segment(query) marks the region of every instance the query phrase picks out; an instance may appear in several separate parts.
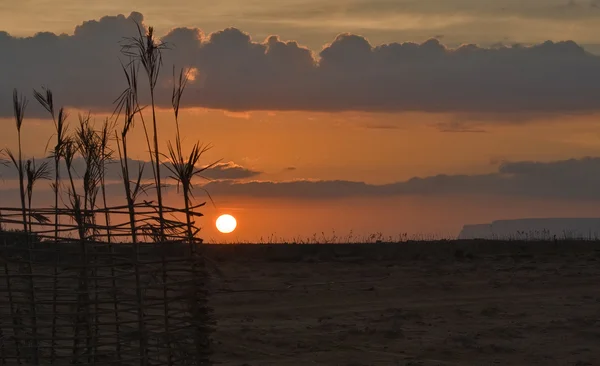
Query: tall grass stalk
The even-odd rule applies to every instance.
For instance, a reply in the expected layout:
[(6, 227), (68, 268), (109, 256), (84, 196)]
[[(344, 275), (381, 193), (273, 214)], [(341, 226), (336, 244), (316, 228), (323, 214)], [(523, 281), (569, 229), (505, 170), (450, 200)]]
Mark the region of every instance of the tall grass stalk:
[[(135, 218), (135, 203), (138, 195), (146, 190), (147, 186), (142, 183), (144, 164), (140, 165), (139, 168), (136, 181), (132, 183), (129, 165), (129, 158), (127, 150), (127, 138), (129, 133), (134, 127), (135, 117), (138, 113), (142, 116), (140, 107), (137, 98), (137, 68), (134, 60), (129, 64), (129, 68), (122, 66), (128, 85), (127, 89), (123, 91), (117, 101), (117, 106), (114, 113), (118, 119), (121, 114), (123, 115), (123, 126), (121, 132), (122, 150), (119, 141), (119, 137), (115, 131), (122, 176), (130, 219), (132, 240), (135, 244), (138, 241), (137, 236), (137, 230)], [(151, 151), (147, 130), (142, 118), (144, 130), (149, 151)], [(152, 167), (154, 172), (155, 168), (152, 154), (150, 153)]]
[(111, 130), (114, 129), (114, 124), (109, 123), (108, 118), (103, 124), (99, 133), (100, 153), (101, 164), (100, 181), (103, 207), (105, 211), (105, 222), (107, 241), (110, 246), (111, 242), (110, 214), (107, 203), (106, 186), (106, 176), (107, 166), (112, 160), (113, 156), (113, 152), (109, 145), (110, 135)]
[(135, 275), (138, 329), (140, 340), (140, 366), (147, 366), (148, 347), (146, 338), (145, 317), (145, 311), (141, 284), (140, 261), (139, 254), (140, 256), (139, 243), (137, 237), (137, 230), (135, 220), (135, 197), (141, 185), (141, 179), (143, 172), (143, 164), (140, 168), (138, 176), (138, 180), (135, 184), (135, 189), (132, 191), (129, 179), (129, 171), (126, 146), (126, 139), (128, 128), (132, 126), (126, 123), (122, 132), (123, 144), (122, 149), (117, 135), (116, 138), (124, 186), (125, 188), (131, 227), (131, 235), (134, 247), (133, 254), (133, 263)]
[[(163, 295), (166, 299), (168, 294), (167, 283), (166, 263), (165, 232), (165, 220), (163, 212), (162, 189), (162, 185), (160, 167), (160, 153), (158, 143), (158, 132), (155, 103), (155, 89), (162, 64), (162, 50), (166, 48), (164, 44), (156, 40), (154, 34), (154, 30), (151, 26), (147, 30), (142, 30), (142, 26), (136, 22), (138, 32), (138, 36), (129, 38), (129, 42), (124, 45), (122, 51), (129, 56), (140, 62), (146, 73), (148, 80), (152, 113), (153, 131), (153, 139), (154, 149), (151, 153), (153, 156), (155, 182), (158, 204), (159, 243), (162, 243), (163, 247), (162, 275), (164, 284), (163, 289)], [(173, 366), (173, 354), (171, 348), (170, 334), (169, 307), (168, 301), (165, 301), (164, 308), (165, 329), (166, 341), (168, 349), (168, 365)]]
[(58, 119), (55, 113), (53, 93), (50, 89), (43, 88), (44, 93), (34, 90), (34, 97), (50, 115), (54, 124), (56, 136), (56, 143), (50, 154), (54, 161), (54, 168), (55, 178), (54, 183), (52, 186), (54, 194), (54, 204), (56, 209), (54, 218), (55, 236), (55, 243), (58, 239), (59, 218), (58, 209), (59, 197), (60, 175), (60, 162), (63, 152), (66, 135), (68, 127), (66, 123), (67, 114), (62, 107), (58, 113)]
[[(95, 214), (97, 206), (96, 203), (104, 173), (104, 168), (102, 138), (93, 127), (89, 115), (86, 116), (80, 116), (80, 123), (75, 135), (75, 139), (79, 153), (83, 158), (85, 165), (85, 171), (83, 177), (83, 201), (84, 208), (83, 223), (85, 236), (81, 238), (84, 249), (84, 267), (82, 275), (84, 280), (84, 288), (85, 288), (83, 301), (86, 329), (86, 345), (88, 362), (95, 362), (96, 355), (95, 350), (91, 345), (95, 343), (96, 331), (92, 332), (94, 323), (90, 317), (89, 275), (94, 278), (94, 295), (97, 296), (97, 284), (96, 267), (92, 265), (91, 270), (88, 267), (91, 253), (95, 259), (95, 252), (90, 253), (87, 249), (87, 241), (91, 239), (93, 241), (98, 233)], [(99, 314), (98, 302), (94, 300), (94, 314)]]
[[(115, 253), (111, 235), (111, 222), (109, 208), (107, 203), (106, 182), (106, 177), (107, 165), (110, 164), (113, 158), (113, 150), (109, 147), (110, 133), (115, 127), (115, 123), (111, 123), (106, 119), (99, 133), (100, 139), (101, 152), (102, 170), (100, 180), (103, 206), (105, 213), (105, 222), (107, 241), (109, 249), (110, 263), (111, 284), (113, 288), (117, 288), (116, 277), (116, 273), (114, 265), (114, 257)], [(116, 292), (113, 292), (113, 308), (115, 320), (116, 348), (117, 358), (121, 360), (121, 336), (119, 320), (119, 306)], [(98, 311), (96, 311), (96, 324), (98, 324), (99, 318)], [(96, 339), (98, 339), (98, 334), (99, 330), (96, 326)], [(98, 299), (96, 298), (95, 304), (98, 304)]]
[[(110, 266), (111, 282), (112, 288), (117, 289), (116, 274), (114, 263), (115, 252), (111, 237), (111, 223), (109, 207), (107, 203), (106, 180), (106, 173), (107, 165), (112, 161), (114, 152), (109, 146), (110, 137), (109, 136), (110, 132), (115, 128), (115, 123), (109, 123), (108, 118), (103, 124), (100, 133), (100, 137), (102, 161), (101, 188), (102, 197), (105, 214), (105, 222), (107, 241), (109, 247), (110, 259)], [(116, 349), (117, 358), (121, 360), (121, 333), (119, 307), (116, 291), (113, 291), (112, 295), (113, 301), (113, 314), (115, 319)], [(95, 316), (99, 316), (97, 312)], [(100, 330), (96, 329), (97, 333)], [(98, 324), (98, 318), (96, 322)]]
[[(99, 131), (95, 131), (95, 144), (98, 156), (98, 169), (100, 190), (102, 195), (102, 201), (104, 209), (104, 214), (107, 242), (109, 247), (111, 268), (111, 275), (113, 278), (113, 283), (116, 285), (114, 277), (115, 271), (113, 264), (113, 248), (111, 240), (110, 219), (110, 214), (107, 208), (106, 187), (106, 167), (112, 158), (112, 151), (109, 145), (109, 133), (115, 126), (106, 118)], [(93, 267), (94, 287), (95, 291), (94, 306), (95, 324), (99, 324), (100, 318), (98, 283), (98, 271), (97, 267)], [(97, 325), (94, 329), (94, 343), (98, 341), (100, 329)], [(93, 348), (94, 356), (93, 362), (97, 362), (98, 355), (96, 351), (96, 347)], [(99, 262), (95, 251), (94, 251), (94, 263)], [(116, 301), (112, 304), (116, 307)]]
[[(72, 137), (68, 137), (65, 141), (64, 146), (63, 156), (65, 163), (70, 185), (68, 189), (68, 194), (71, 208), (73, 208), (73, 203), (78, 196), (77, 191), (75, 187), (73, 175), (73, 161), (77, 152), (77, 148), (75, 142)], [(75, 208), (80, 208), (78, 204)], [(77, 218), (75, 217), (74, 218), (77, 223)], [(76, 215), (73, 213), (74, 216)]]
[(201, 214), (194, 214), (192, 209), (193, 187), (192, 182), (194, 177), (199, 176), (206, 170), (215, 166), (219, 161), (213, 163), (198, 169), (198, 166), (201, 158), (211, 147), (204, 146), (197, 142), (193, 145), (189, 155), (184, 155), (183, 150), (178, 118), (181, 100), (184, 91), (188, 81), (189, 74), (181, 70), (177, 79), (173, 69), (173, 78), (174, 82), (172, 96), (172, 105), (175, 118), (176, 131), (175, 146), (169, 140), (168, 145), (169, 159), (172, 163), (166, 166), (172, 174), (169, 178), (175, 180), (182, 189), (184, 200), (188, 241), (191, 247), (194, 247), (195, 237), (196, 233), (193, 228), (192, 216)]
[(197, 142), (193, 145), (189, 154), (184, 156), (178, 118), (181, 100), (188, 81), (188, 73), (181, 70), (177, 79), (173, 68), (173, 80), (172, 105), (175, 119), (176, 131), (175, 146), (169, 140), (168, 145), (169, 158), (172, 164), (166, 166), (172, 174), (170, 178), (174, 180), (181, 186), (184, 199), (186, 222), (186, 231), (192, 265), (192, 286), (191, 311), (193, 320), (197, 362), (201, 364), (206, 361), (207, 356), (206, 352), (208, 340), (208, 322), (209, 316), (206, 304), (205, 282), (207, 278), (205, 268), (204, 257), (198, 255), (196, 246), (199, 242), (196, 238), (197, 230), (193, 224), (192, 216), (202, 216), (202, 214), (193, 212), (194, 207), (192, 203), (193, 193), (193, 179), (204, 171), (213, 167), (218, 161), (198, 169), (200, 159), (209, 148)]
[(32, 357), (34, 365), (39, 365), (39, 360), (37, 316), (34, 279), (32, 266), (33, 254), (33, 245), (28, 228), (28, 224), (26, 202), (24, 177), (25, 173), (22, 156), (21, 131), (25, 112), (28, 102), (27, 98), (19, 94), (16, 88), (13, 92), (13, 107), (18, 139), (18, 158), (9, 150), (6, 151), (15, 166), (18, 172), (20, 196), (22, 213), (23, 227), (28, 249), (28, 256), (26, 264), (27, 270), (29, 277), (29, 292), (30, 310), (32, 333)]
[[(54, 205), (55, 209), (54, 220), (54, 242), (58, 244), (59, 218), (59, 212), (58, 208), (59, 202), (60, 180), (60, 162), (64, 147), (65, 140), (68, 128), (66, 122), (67, 115), (63, 108), (59, 108), (58, 119), (55, 114), (53, 95), (51, 89), (43, 89), (44, 93), (34, 90), (34, 96), (37, 100), (50, 114), (54, 124), (56, 136), (56, 143), (53, 149), (50, 153), (50, 157), (54, 159), (54, 167), (55, 179), (52, 185), (54, 196)], [(57, 318), (54, 314), (52, 324), (51, 357), (50, 363), (54, 363), (56, 356), (56, 334), (57, 332), (56, 325)], [(57, 278), (53, 283), (53, 313), (56, 314), (57, 307), (56, 303), (57, 297)], [(58, 264), (60, 261), (60, 253), (57, 249), (56, 253), (57, 257), (54, 272), (55, 279), (58, 275)]]
[[(149, 155), (154, 178), (156, 177), (154, 159), (148, 131), (142, 111), (144, 108), (140, 106), (138, 96), (138, 78), (137, 78), (139, 67), (135, 59), (131, 59), (127, 66), (121, 64), (124, 73), (127, 81), (128, 86), (115, 101), (116, 107), (113, 113), (113, 117), (116, 114), (118, 118), (125, 108), (126, 102), (130, 102), (130, 107), (135, 113), (139, 114), (143, 129), (148, 150), (147, 151)], [(134, 127), (132, 122), (130, 127)]]
[(95, 231), (96, 225), (95, 214), (96, 202), (104, 169), (102, 159), (102, 152), (101, 139), (94, 129), (89, 116), (80, 115), (80, 122), (79, 127), (76, 131), (75, 138), (78, 150), (82, 157), (85, 163), (85, 169), (83, 177), (83, 195), (85, 225), (86, 233), (91, 228)]
[[(69, 193), (69, 206), (70, 212), (77, 226), (78, 233), (80, 240), (80, 244), (82, 268), (79, 280), (77, 295), (77, 301), (76, 318), (74, 324), (74, 328), (72, 346), (72, 358), (71, 363), (76, 364), (80, 363), (78, 351), (79, 351), (79, 335), (83, 326), (87, 324), (87, 334), (86, 339), (88, 346), (91, 342), (91, 324), (89, 316), (89, 291), (88, 268), (89, 262), (88, 249), (86, 243), (86, 226), (81, 198), (76, 189), (73, 176), (73, 161), (77, 153), (79, 148), (75, 137), (71, 136), (65, 140), (64, 157), (70, 184)], [(89, 354), (87, 363), (91, 362), (91, 354)]]
[(43, 162), (40, 166), (36, 166), (35, 159), (31, 159), (26, 162), (27, 190), (28, 212), (28, 216), (29, 232), (33, 234), (32, 223), (33, 219), (39, 220), (43, 220), (43, 217), (39, 215), (34, 215), (32, 208), (33, 190), (35, 183), (39, 180), (51, 180), (47, 162)]
[(21, 131), (24, 117), (24, 113), (28, 103), (28, 101), (24, 96), (20, 95), (16, 89), (13, 91), (13, 104), (14, 114), (17, 132), (18, 154), (16, 157), (11, 150), (7, 150), (7, 154), (15, 166), (18, 173), (20, 198), (22, 210), (23, 228), (26, 234), (28, 232), (26, 210), (26, 201), (24, 179), (24, 170), (22, 156)]
[(166, 45), (155, 38), (153, 27), (149, 27), (146, 32), (140, 24), (136, 23), (139, 36), (127, 38), (129, 42), (122, 46), (123, 53), (138, 61), (142, 66), (145, 71), (147, 76), (150, 95), (152, 117), (153, 129), (153, 150), (151, 153), (153, 162), (155, 166), (154, 171), (158, 205), (158, 216), (161, 240), (165, 241), (165, 223), (163, 211), (162, 190), (162, 185), (160, 167), (160, 154), (158, 140), (158, 132), (155, 101), (155, 90), (158, 80), (162, 63), (162, 50), (166, 49)]
[[(131, 233), (134, 248), (133, 253), (133, 262), (135, 275), (136, 289), (137, 313), (140, 353), (140, 366), (146, 366), (148, 363), (148, 349), (145, 320), (145, 313), (144, 298), (141, 286), (140, 259), (140, 251), (137, 234), (135, 204), (138, 194), (145, 191), (145, 186), (142, 182), (144, 165), (139, 165), (137, 179), (134, 183), (130, 179), (129, 159), (127, 148), (127, 136), (134, 126), (135, 116), (139, 113), (142, 119), (143, 126), (149, 151), (151, 151), (150, 144), (146, 127), (137, 98), (137, 69), (135, 61), (131, 61), (129, 68), (123, 66), (123, 70), (127, 79), (128, 87), (119, 97), (116, 111), (117, 116), (122, 113), (124, 118), (121, 133), (122, 149), (116, 130), (115, 132), (121, 168), (122, 177), (125, 190), (130, 221)], [(152, 154), (150, 153), (152, 168), (154, 169)]]

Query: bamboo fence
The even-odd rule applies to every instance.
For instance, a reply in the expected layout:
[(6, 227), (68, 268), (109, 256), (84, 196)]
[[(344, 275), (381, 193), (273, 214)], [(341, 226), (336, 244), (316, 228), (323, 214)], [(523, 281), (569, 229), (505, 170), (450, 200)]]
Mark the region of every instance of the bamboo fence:
[[(23, 208), (0, 208), (0, 311), (0, 365), (208, 365), (210, 353), (211, 313), (207, 303), (207, 277), (200, 239), (190, 239), (190, 222), (177, 219), (183, 215), (202, 216), (191, 208), (187, 211), (162, 206), (164, 236), (157, 235), (158, 207), (151, 202), (135, 204), (135, 223), (131, 225), (129, 206), (124, 206), (75, 212), (71, 209), (37, 209), (25, 210), (30, 225), (27, 231), (8, 230), (23, 224)], [(140, 240), (132, 242), (132, 229)], [(59, 218), (56, 225), (50, 219)]]

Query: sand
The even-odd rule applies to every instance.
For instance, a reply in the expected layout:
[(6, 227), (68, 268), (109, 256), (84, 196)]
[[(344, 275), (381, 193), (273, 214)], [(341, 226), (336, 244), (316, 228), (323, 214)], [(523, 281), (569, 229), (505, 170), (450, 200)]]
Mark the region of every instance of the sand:
[(214, 280), (214, 292), (211, 304), (218, 324), (214, 339), (214, 361), (220, 365), (578, 365), (600, 365), (600, 243), (553, 243), (478, 243), (456, 244), (442, 243), (357, 246), (323, 247), (306, 249), (295, 246), (263, 247), (210, 248), (209, 254), (215, 259), (224, 276)]

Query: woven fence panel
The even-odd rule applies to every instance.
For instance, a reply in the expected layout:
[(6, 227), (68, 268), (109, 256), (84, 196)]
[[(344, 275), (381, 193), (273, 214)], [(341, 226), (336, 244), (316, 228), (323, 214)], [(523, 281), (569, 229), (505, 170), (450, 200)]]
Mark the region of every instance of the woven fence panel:
[(207, 304), (207, 277), (202, 257), (184, 243), (113, 244), (62, 240), (58, 243), (34, 242), (3, 233), (0, 244), (0, 365), (209, 365), (210, 310)]

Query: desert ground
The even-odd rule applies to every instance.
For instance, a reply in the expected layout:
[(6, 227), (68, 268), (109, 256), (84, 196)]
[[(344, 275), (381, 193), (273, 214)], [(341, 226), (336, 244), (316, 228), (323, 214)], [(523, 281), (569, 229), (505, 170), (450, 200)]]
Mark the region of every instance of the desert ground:
[(211, 304), (218, 324), (214, 336), (214, 361), (220, 365), (548, 365), (600, 365), (600, 242), (486, 242), (453, 242), (347, 245), (246, 245), (210, 246), (206, 253), (214, 259), (221, 273), (214, 278)]

